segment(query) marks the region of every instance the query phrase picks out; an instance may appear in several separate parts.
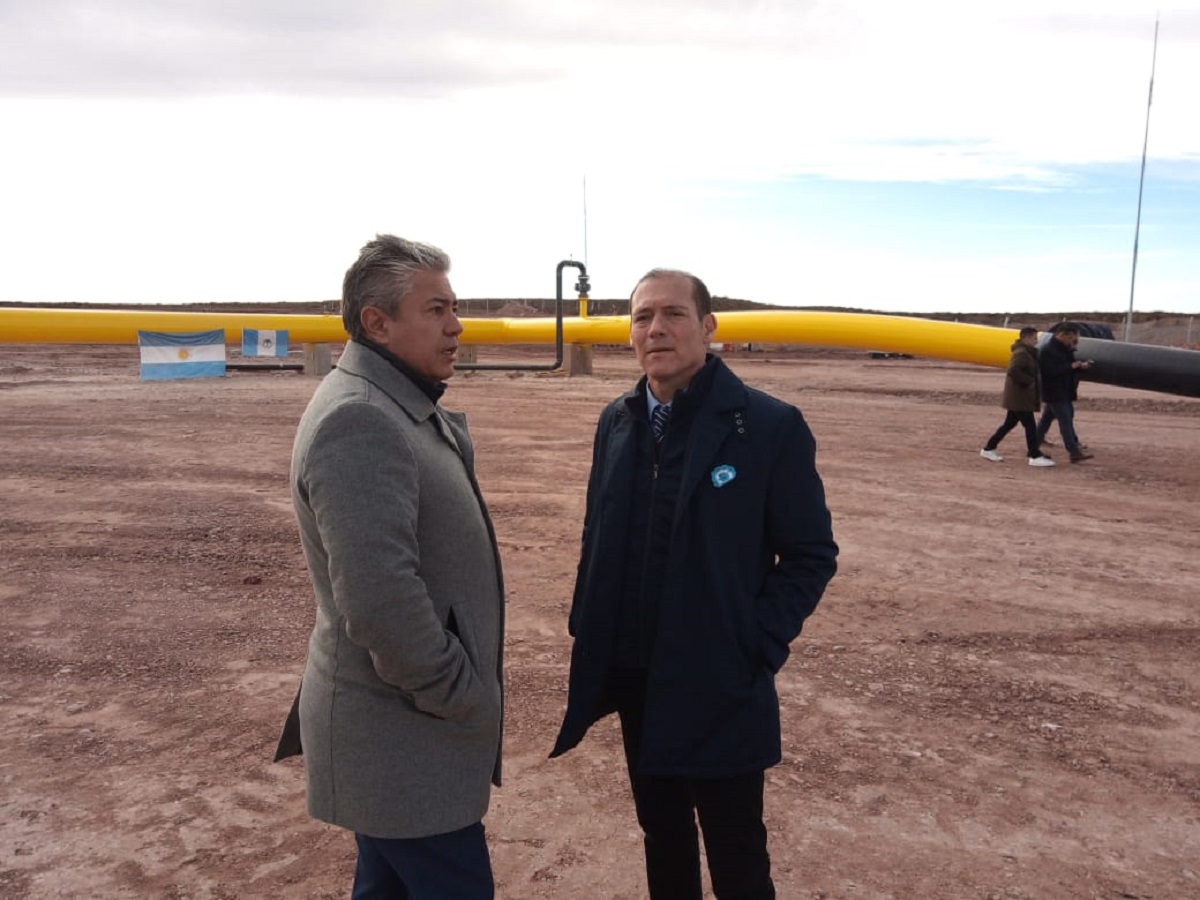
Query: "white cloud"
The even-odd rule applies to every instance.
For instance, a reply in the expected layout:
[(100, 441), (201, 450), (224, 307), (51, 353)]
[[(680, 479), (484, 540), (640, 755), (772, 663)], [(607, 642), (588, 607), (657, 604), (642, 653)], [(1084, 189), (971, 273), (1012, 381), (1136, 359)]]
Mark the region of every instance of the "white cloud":
[[(746, 198), (783, 180), (987, 185), (1008, 192), (1048, 192), (1071, 204), (1097, 167), (1137, 167), (1144, 127), (1154, 13), (1142, 1), (1011, 0), (1000, 7), (935, 0), (898, 5), (881, 0), (574, 2), (453, 0), (449, 2), (90, 2), (0, 0), (0, 111), (10, 138), (0, 148), (0, 234), (11, 260), (0, 274), (0, 300), (320, 300), (336, 295), (342, 272), (360, 243), (380, 230), (441, 242), (456, 259), (455, 284), (462, 296), (547, 296), (558, 259), (583, 256), (582, 177), (589, 183), (589, 256), (596, 296), (622, 296), (645, 267), (671, 263), (711, 273), (714, 291), (766, 300), (774, 295), (864, 305), (905, 285), (924, 286), (902, 302), (960, 296), (956, 285), (992, 265), (981, 289), (992, 301), (1020, 292), (1008, 269), (1040, 273), (1031, 294), (1096, 296), (1094, 271), (1106, 286), (1120, 279), (1103, 264), (996, 259), (980, 248), (940, 244), (923, 253), (834, 242), (802, 208), (755, 214)], [(1151, 175), (1178, 185), (1200, 179), (1200, 128), (1191, 94), (1200, 77), (1200, 2), (1163, 9), (1151, 134)], [(1184, 304), (1200, 273), (1175, 260), (1170, 294)], [(64, 235), (72, 236), (71, 265), (62, 265)]]

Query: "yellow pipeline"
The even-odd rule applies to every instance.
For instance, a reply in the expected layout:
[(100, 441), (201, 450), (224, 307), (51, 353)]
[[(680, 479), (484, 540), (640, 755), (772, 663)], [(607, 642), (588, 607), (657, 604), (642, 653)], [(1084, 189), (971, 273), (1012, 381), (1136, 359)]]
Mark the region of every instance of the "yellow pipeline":
[[(995, 367), (1006, 366), (1017, 330), (908, 317), (838, 312), (774, 310), (719, 313), (715, 342), (799, 344), (904, 353)], [(217, 313), (27, 308), (0, 308), (0, 344), (137, 344), (137, 330), (171, 332), (225, 329), (227, 343), (240, 346), (242, 329), (287, 330), (291, 344), (345, 342), (346, 336), (340, 316), (245, 313)], [(554, 342), (555, 319), (553, 318), (464, 319), (463, 344), (545, 344)], [(623, 344), (628, 342), (629, 324), (625, 315), (564, 319), (564, 342), (578, 344)]]
[(106, 310), (31, 308), (0, 308), (0, 343), (53, 344), (137, 344), (137, 330), (161, 332), (183, 332), (225, 329), (227, 344), (240, 346), (242, 329), (288, 330), (290, 343), (342, 343), (347, 339), (340, 316), (258, 314), (254, 313), (223, 313), (169, 312), (141, 310)]

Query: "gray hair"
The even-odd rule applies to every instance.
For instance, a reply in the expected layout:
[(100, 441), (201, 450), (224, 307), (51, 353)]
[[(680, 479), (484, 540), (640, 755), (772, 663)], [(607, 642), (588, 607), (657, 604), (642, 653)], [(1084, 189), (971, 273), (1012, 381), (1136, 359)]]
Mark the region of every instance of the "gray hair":
[(362, 338), (361, 312), (368, 307), (378, 307), (390, 316), (394, 315), (399, 301), (410, 292), (414, 278), (421, 271), (448, 273), (451, 264), (449, 256), (441, 248), (386, 234), (381, 234), (362, 247), (358, 258), (345, 274), (342, 295), (342, 316), (345, 329), (352, 338)]
[(685, 279), (690, 282), (692, 289), (692, 297), (697, 309), (698, 317), (702, 318), (712, 313), (712, 298), (708, 288), (701, 279), (689, 272), (682, 270), (666, 268), (654, 268), (640, 278), (630, 295), (630, 300), (639, 287), (648, 280), (677, 277)]

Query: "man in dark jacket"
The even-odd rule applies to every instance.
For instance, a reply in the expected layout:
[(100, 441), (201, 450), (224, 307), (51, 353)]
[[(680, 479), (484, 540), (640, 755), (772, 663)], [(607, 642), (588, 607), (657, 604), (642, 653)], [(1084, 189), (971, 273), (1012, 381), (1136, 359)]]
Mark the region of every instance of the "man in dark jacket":
[(580, 560), (568, 628), (574, 638), (567, 709), (552, 757), (576, 747), (592, 724), (615, 710), (621, 721), (625, 755), (639, 823), (643, 830), (650, 898), (701, 898), (697, 814), (717, 898), (774, 898), (763, 815), (764, 770), (781, 760), (781, 724), (774, 678), (836, 569), (837, 551), (810, 431), (798, 409), (745, 385), (719, 359), (706, 353), (716, 327), (708, 290), (698, 277), (674, 270), (653, 270), (640, 280), (631, 297), (631, 342), (646, 377), (603, 411), (595, 437)]
[(1018, 424), (1023, 425), (1027, 446), (1028, 465), (1036, 467), (1050, 467), (1056, 464), (1041, 452), (1034, 415), (1041, 407), (1041, 393), (1036, 328), (1026, 326), (1020, 330), (1018, 341), (1012, 345), (1012, 355), (1007, 368), (1001, 406), (1007, 410), (1006, 419), (989, 439), (980, 453), (983, 458), (1000, 463), (1004, 458), (995, 450), (1006, 435)]
[(1053, 335), (1041, 352), (1039, 359), (1043, 396), (1046, 407), (1038, 424), (1037, 437), (1040, 446), (1051, 423), (1057, 418), (1064, 444), (1073, 463), (1091, 459), (1093, 455), (1083, 450), (1074, 428), (1074, 402), (1076, 398), (1079, 373), (1091, 367), (1091, 361), (1076, 360), (1074, 351), (1078, 341), (1078, 327), (1071, 323), (1062, 323), (1053, 329)]

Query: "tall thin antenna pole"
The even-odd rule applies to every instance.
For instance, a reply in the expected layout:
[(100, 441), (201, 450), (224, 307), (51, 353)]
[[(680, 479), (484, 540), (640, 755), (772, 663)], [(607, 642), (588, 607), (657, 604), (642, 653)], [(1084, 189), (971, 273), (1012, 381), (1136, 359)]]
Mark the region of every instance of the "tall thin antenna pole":
[(1134, 299), (1140, 230), (1140, 221), (1142, 205), (1144, 179), (1147, 155), (1149, 126), (1153, 92), (1154, 77), (1156, 66), (1157, 43), (1159, 24), (1159, 20), (1156, 14), (1152, 62), (1147, 108), (1143, 152), (1142, 156), (1134, 240), (1129, 307), (1126, 318), (1124, 339), (1127, 343), (1131, 341), (1133, 319)]
[(586, 265), (588, 261), (588, 242), (587, 219), (587, 192), (586, 173), (582, 180), (583, 190), (583, 205), (582, 209), (583, 217), (583, 261)]

